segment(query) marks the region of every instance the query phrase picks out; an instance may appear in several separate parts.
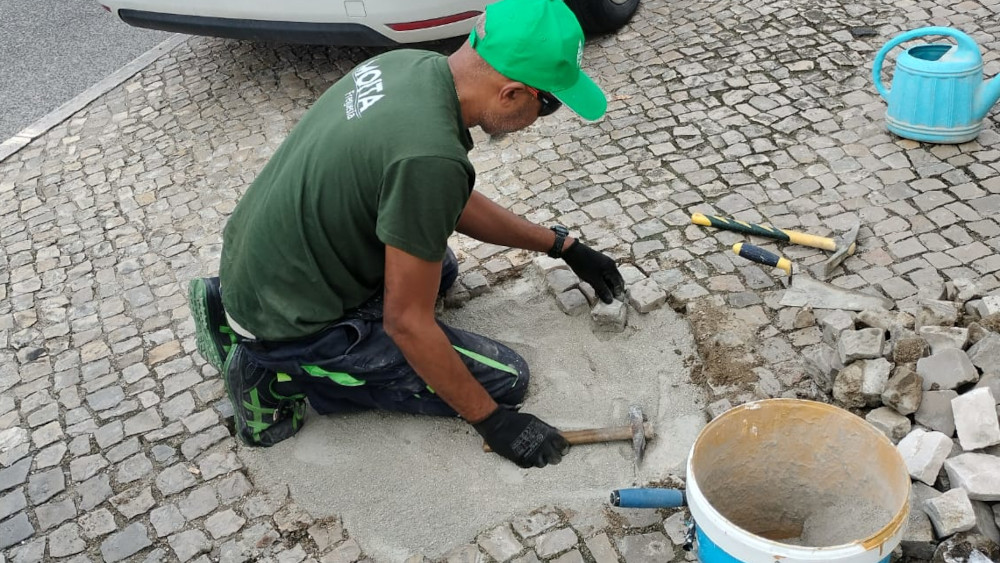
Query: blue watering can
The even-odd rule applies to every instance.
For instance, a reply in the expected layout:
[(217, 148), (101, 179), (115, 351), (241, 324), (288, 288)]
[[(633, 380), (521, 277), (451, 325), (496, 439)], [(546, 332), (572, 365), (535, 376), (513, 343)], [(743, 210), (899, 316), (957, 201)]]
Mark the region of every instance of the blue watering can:
[[(978, 46), (970, 36), (955, 29), (944, 27), (925, 27), (900, 34), (884, 45), (876, 55), (873, 65), (873, 78), (879, 93), (888, 103), (886, 118), (888, 130), (901, 137), (925, 142), (950, 144), (966, 142), (976, 138), (981, 130), (984, 117), (1000, 96), (1000, 76), (984, 83), (982, 60)], [(897, 58), (891, 89), (886, 91), (881, 79), (881, 72), (885, 56), (890, 50), (903, 43), (926, 35), (940, 35), (954, 38), (958, 44), (940, 43), (919, 45), (908, 49)]]

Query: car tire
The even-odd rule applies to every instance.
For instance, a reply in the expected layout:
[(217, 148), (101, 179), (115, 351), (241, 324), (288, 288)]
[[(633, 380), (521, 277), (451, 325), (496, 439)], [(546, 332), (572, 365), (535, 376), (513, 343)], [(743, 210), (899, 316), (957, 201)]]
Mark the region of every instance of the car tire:
[(615, 31), (628, 23), (638, 8), (639, 0), (567, 0), (567, 4), (575, 14), (585, 34), (592, 35), (607, 34)]

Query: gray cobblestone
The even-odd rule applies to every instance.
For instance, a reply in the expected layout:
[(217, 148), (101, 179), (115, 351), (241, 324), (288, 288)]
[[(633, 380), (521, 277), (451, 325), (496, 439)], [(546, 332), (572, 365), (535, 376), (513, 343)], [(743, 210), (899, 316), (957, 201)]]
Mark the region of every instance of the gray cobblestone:
[(110, 502), (126, 519), (130, 520), (138, 516), (147, 512), (157, 504), (152, 494), (152, 489), (149, 487), (141, 487), (141, 485), (127, 490), (110, 498)]
[(83, 536), (90, 539), (94, 539), (112, 532), (117, 529), (114, 517), (107, 509), (102, 508), (81, 516), (78, 521)]
[(199, 554), (207, 552), (211, 549), (212, 545), (204, 533), (198, 530), (189, 530), (174, 535), (168, 538), (168, 543), (179, 561), (187, 561)]
[(75, 517), (77, 513), (73, 500), (68, 498), (63, 500), (50, 502), (35, 508), (35, 515), (39, 525), (39, 529), (44, 531), (59, 524)]
[(65, 478), (62, 469), (57, 468), (34, 474), (29, 478), (27, 490), (29, 499), (33, 505), (38, 505), (46, 501), (56, 495), (65, 490)]
[(151, 545), (146, 528), (140, 523), (136, 522), (108, 537), (101, 543), (100, 551), (105, 561), (110, 563), (124, 559)]
[(0, 523), (0, 549), (4, 549), (10, 546), (15, 545), (24, 540), (32, 536), (35, 532), (34, 528), (31, 524), (27, 516), (23, 511), (11, 518)]

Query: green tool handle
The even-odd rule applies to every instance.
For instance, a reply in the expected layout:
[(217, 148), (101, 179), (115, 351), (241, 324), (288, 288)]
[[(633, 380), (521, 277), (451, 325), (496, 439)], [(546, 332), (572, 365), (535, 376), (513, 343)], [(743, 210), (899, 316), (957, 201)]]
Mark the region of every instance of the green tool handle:
[(715, 216), (709, 216), (699, 213), (694, 213), (691, 218), (692, 223), (703, 226), (710, 226), (722, 229), (789, 242), (800, 245), (831, 251), (837, 250), (834, 239), (793, 231), (779, 229), (762, 225), (740, 221), (730, 218)]
[(787, 274), (791, 275), (792, 265), (790, 261), (778, 255), (757, 246), (747, 243), (738, 243), (733, 246), (733, 251), (739, 256), (759, 264), (770, 266), (784, 270)]

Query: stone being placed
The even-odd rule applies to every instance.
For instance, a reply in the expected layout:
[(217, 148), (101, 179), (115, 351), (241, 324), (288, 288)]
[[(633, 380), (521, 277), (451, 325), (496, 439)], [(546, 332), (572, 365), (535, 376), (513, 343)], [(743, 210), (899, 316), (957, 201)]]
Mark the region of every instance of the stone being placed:
[(959, 313), (959, 308), (954, 302), (938, 300), (922, 300), (917, 311), (915, 325), (917, 328), (925, 326), (954, 326), (958, 319)]
[(869, 412), (865, 418), (870, 424), (879, 430), (895, 443), (910, 433), (911, 429), (911, 423), (909, 418), (888, 407), (880, 407)]
[(882, 402), (902, 415), (913, 414), (919, 409), (923, 395), (922, 379), (913, 369), (910, 365), (901, 365), (896, 367), (892, 375), (888, 381), (882, 394)]
[(979, 453), (966, 453), (946, 460), (944, 466), (952, 487), (956, 488), (960, 487), (966, 491), (971, 499), (992, 502), (1000, 501), (1000, 457)]
[(619, 267), (619, 271), (627, 288), (647, 278), (644, 273), (635, 266), (631, 264), (626, 264)]
[(542, 255), (537, 257), (533, 261), (533, 265), (537, 273), (543, 278), (553, 271), (561, 269), (565, 270), (569, 270), (569, 266), (562, 260), (549, 257), (550, 256)]
[(556, 298), (557, 306), (566, 314), (572, 316), (578, 316), (585, 313), (590, 309), (590, 305), (582, 292), (578, 289), (574, 288), (560, 294)]
[(877, 358), (879, 359), (861, 361), (863, 372), (861, 391), (862, 396), (868, 406), (877, 406), (881, 404), (881, 397), (886, 387), (892, 368), (892, 364), (884, 358)]
[(959, 532), (970, 530), (976, 525), (976, 516), (968, 495), (963, 489), (953, 489), (937, 497), (924, 502), (924, 510), (930, 518), (939, 537), (947, 537)]
[(913, 478), (929, 485), (933, 485), (953, 446), (952, 440), (942, 433), (933, 431), (929, 432), (920, 428), (915, 428), (898, 443), (897, 448), (907, 468), (909, 475)]
[(1000, 366), (1000, 334), (990, 334), (969, 348), (967, 352), (968, 357), (973, 365), (980, 368), (984, 371), (993, 370)]
[(837, 345), (841, 363), (847, 364), (853, 361), (863, 359), (874, 359), (882, 357), (885, 343), (884, 331), (876, 328), (868, 328), (859, 330), (846, 330), (841, 333)]
[(955, 434), (955, 424), (951, 401), (959, 395), (954, 391), (948, 390), (946, 391), (930, 391), (924, 392), (920, 406), (914, 414), (914, 418), (917, 423), (944, 434), (949, 437)]
[(841, 333), (846, 330), (853, 330), (855, 327), (855, 322), (851, 313), (840, 310), (835, 310), (823, 316), (818, 320), (818, 324), (823, 332), (823, 341), (832, 346), (836, 346)]
[(919, 329), (918, 334), (930, 345), (931, 355), (947, 349), (953, 349), (964, 350), (968, 344), (969, 338), (969, 332), (968, 328), (952, 327), (924, 326)]
[(630, 286), (628, 293), (629, 303), (640, 313), (648, 313), (659, 308), (666, 302), (667, 294), (654, 280), (647, 278), (639, 282)]
[(978, 381), (979, 373), (967, 354), (961, 350), (947, 349), (917, 361), (917, 372), (923, 379), (923, 390), (952, 390), (969, 383), (974, 383)]
[(610, 332), (615, 333), (624, 331), (627, 319), (627, 307), (624, 302), (614, 299), (610, 305), (600, 301), (594, 306), (591, 312), (592, 328), (593, 332)]
[(571, 271), (563, 269), (557, 269), (550, 272), (546, 277), (546, 282), (549, 289), (554, 295), (558, 295), (576, 287), (579, 282), (579, 278)]
[(998, 421), (995, 398), (989, 388), (978, 388), (952, 399), (952, 408), (954, 415), (957, 434), (960, 444), (965, 451), (977, 450), (994, 445), (1000, 444), (1000, 421)]

